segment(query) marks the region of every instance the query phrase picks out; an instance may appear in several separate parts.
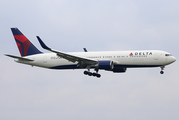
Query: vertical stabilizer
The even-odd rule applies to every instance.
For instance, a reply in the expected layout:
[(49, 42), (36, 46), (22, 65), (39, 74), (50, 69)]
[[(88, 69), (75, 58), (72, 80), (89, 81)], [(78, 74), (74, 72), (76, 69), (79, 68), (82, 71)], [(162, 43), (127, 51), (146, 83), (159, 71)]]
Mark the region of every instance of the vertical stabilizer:
[(23, 35), (21, 31), (17, 28), (11, 28), (12, 32), (14, 37), (20, 53), (22, 57), (31, 55), (38, 54), (43, 53), (37, 49), (26, 37), (27, 36)]

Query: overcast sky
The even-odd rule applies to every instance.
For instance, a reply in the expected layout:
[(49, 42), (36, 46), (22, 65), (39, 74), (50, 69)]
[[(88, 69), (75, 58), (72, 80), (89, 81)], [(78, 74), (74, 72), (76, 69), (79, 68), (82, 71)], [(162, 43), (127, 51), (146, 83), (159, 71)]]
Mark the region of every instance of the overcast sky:
[(0, 0), (0, 38), (1, 42), (0, 47), (0, 120), (81, 120), (160, 120), (174, 120), (179, 119), (179, 86), (179, 76), (177, 75), (179, 70), (179, 65), (178, 61), (170, 65), (165, 67), (165, 74), (160, 75), (160, 68), (127, 69), (126, 74), (115, 74), (105, 71), (99, 71), (102, 76), (100, 79), (83, 75), (83, 70), (51, 70), (15, 63), (13, 59), (3, 55), (6, 53), (19, 56), (20, 55), (11, 32), (10, 28), (17, 27), (31, 40), (31, 42), (43, 52), (49, 52), (41, 48), (36, 38), (37, 35), (41, 37), (47, 45), (55, 49), (66, 52), (81, 52), (85, 46), (88, 51), (132, 50), (161, 50), (166, 51), (172, 54), (177, 58), (179, 57), (179, 2), (178, 0), (92, 0), (88, 1), (80, 0), (31, 0), (27, 1), (23, 0)]

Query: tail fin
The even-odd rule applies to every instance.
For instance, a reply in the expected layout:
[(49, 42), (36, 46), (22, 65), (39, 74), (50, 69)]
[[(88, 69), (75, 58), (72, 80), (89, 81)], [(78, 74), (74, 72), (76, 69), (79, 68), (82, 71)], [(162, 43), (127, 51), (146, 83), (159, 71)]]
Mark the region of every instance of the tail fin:
[(12, 32), (14, 37), (20, 53), (22, 57), (36, 54), (43, 53), (37, 49), (26, 37), (26, 36), (22, 34), (20, 30), (17, 28), (11, 28)]

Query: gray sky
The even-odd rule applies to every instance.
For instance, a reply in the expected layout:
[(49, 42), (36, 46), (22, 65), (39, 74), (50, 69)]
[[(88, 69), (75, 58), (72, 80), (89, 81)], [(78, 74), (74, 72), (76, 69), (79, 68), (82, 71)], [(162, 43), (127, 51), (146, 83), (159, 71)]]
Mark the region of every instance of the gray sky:
[(12, 59), (2, 55), (6, 53), (20, 56), (19, 52), (13, 38), (10, 28), (17, 27), (29, 38), (34, 45), (44, 52), (48, 52), (40, 47), (36, 37), (38, 35), (44, 40), (46, 44), (55, 49), (66, 52), (80, 52), (84, 46), (90, 51), (129, 50), (148, 50), (152, 49), (163, 50), (169, 52), (178, 58), (179, 44), (179, 1), (177, 0), (122, 0), (97, 0), (86, 1), (78, 0), (74, 1), (70, 0), (33, 0), (29, 1), (19, 0), (0, 0), (0, 13), (1, 17), (0, 28), (0, 37), (1, 41), (0, 48), (0, 97), (0, 119), (5, 120), (33, 120), (31, 119), (47, 120), (51, 119), (56, 120), (100, 120), (120, 120), (154, 120), (158, 119), (167, 120), (169, 119), (174, 120), (179, 119), (178, 110), (179, 112), (179, 95), (178, 78), (179, 65), (178, 61), (166, 67), (164, 76), (159, 74), (161, 68), (128, 69), (125, 74), (113, 74), (112, 72), (100, 71), (103, 76), (99, 79), (83, 75), (83, 70), (51, 70), (19, 64), (14, 62)]

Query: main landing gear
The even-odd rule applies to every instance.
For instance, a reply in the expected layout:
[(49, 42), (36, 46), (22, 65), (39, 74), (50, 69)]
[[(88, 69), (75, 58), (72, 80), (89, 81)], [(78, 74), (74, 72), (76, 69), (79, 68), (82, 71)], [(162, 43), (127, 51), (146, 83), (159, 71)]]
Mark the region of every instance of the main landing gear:
[(95, 69), (96, 73), (95, 72), (93, 73), (88, 70), (89, 71), (84, 71), (84, 74), (90, 76), (96, 76), (98, 78), (102, 77), (100, 76), (102, 75), (98, 74), (98, 69)]
[(165, 67), (166, 66), (161, 66), (161, 69), (160, 74), (164, 74), (164, 71), (163, 71)]
[(99, 78), (101, 77), (101, 75), (97, 73), (93, 73), (88, 71), (84, 71), (84, 74), (87, 75), (91, 76), (95, 76)]

